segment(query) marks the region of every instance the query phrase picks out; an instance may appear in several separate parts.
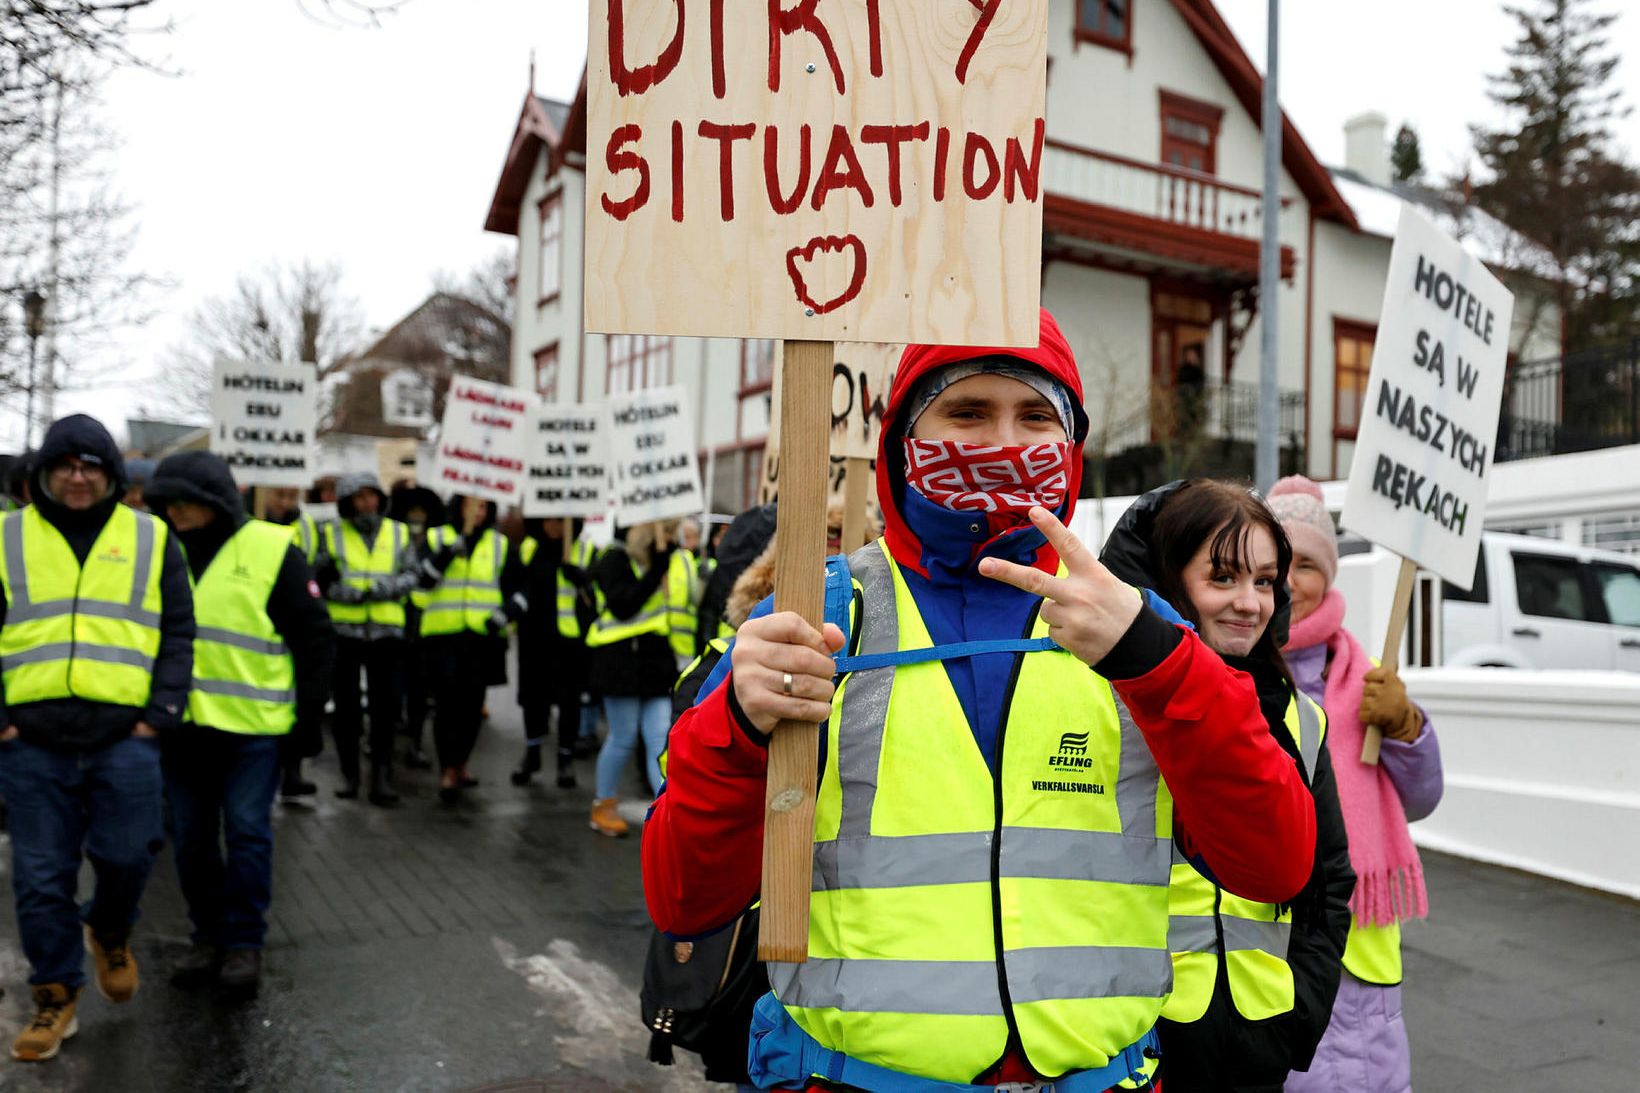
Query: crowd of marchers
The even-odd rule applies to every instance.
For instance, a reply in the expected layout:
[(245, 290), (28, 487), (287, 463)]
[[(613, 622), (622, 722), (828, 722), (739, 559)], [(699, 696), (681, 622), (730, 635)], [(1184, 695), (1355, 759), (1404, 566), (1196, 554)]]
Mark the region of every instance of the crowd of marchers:
[[(221, 457), (201, 450), (127, 462), (101, 422), (79, 414), (52, 423), (37, 450), (10, 461), (0, 533), (0, 785), (11, 843), (17, 927), (29, 968), (34, 1012), (11, 1046), (16, 1060), (49, 1060), (75, 1031), (89, 952), (92, 982), (109, 1003), (129, 1002), (140, 986), (131, 935), (152, 866), (168, 839), (192, 927), (192, 948), (166, 973), (172, 985), (250, 995), (260, 984), (273, 876), (273, 808), (318, 794), (302, 765), (324, 749), (327, 723), (340, 777), (335, 797), (398, 807), (395, 763), (430, 768), (423, 727), (431, 719), (440, 805), (454, 804), (478, 784), (469, 768), (491, 686), (507, 682), (509, 642), (517, 636), (517, 684), (526, 738), (512, 784), (526, 787), (543, 768), (542, 752), (556, 727), (556, 786), (576, 788), (576, 762), (597, 752), (592, 828), (609, 836), (627, 832), (616, 797), (641, 742), (650, 792), (658, 790), (673, 682), (696, 651), (698, 607), (710, 577), (697, 520), (630, 528), (613, 547), (595, 549), (568, 520), (523, 521), (476, 497), (441, 497), (406, 480), (385, 491), (373, 474), (342, 475), (308, 489), (242, 489)], [(95, 877), (88, 900), (78, 891), (82, 860)], [(609, 727), (600, 747), (594, 728), (600, 712)]]

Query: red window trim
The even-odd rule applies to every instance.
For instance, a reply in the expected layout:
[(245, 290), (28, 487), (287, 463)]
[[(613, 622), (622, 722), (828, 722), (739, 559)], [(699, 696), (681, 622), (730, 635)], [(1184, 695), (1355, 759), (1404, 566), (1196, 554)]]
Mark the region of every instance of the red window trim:
[[(535, 350), (532, 357), (535, 372), (534, 377), (536, 393), (545, 401), (554, 402), (558, 400), (558, 390), (562, 373), (562, 360), (560, 350), (560, 341), (554, 341)], [(540, 388), (540, 370), (543, 357), (549, 354), (553, 356), (556, 367), (553, 379), (553, 392), (550, 397)]]
[(1125, 36), (1120, 38), (1092, 29), (1085, 28), (1082, 23), (1083, 0), (1073, 0), (1073, 17), (1074, 21), (1073, 48), (1078, 47), (1084, 43), (1117, 51), (1126, 55), (1131, 63), (1134, 51), (1132, 45), (1134, 9), (1137, 5), (1133, 0), (1127, 0), (1127, 9), (1124, 23)]
[(1169, 136), (1165, 123), (1170, 115), (1185, 121), (1202, 125), (1210, 131), (1206, 150), (1207, 164), (1201, 173), (1216, 176), (1216, 157), (1217, 141), (1224, 112), (1223, 108), (1212, 103), (1195, 99), (1164, 89), (1159, 89), (1160, 139), (1159, 162), (1168, 166), (1177, 166), (1169, 163), (1167, 153), (1170, 142), (1180, 140)]
[[(564, 218), (560, 217), (557, 238), (559, 253), (558, 287), (549, 294), (540, 295), (537, 301), (537, 308), (544, 307), (558, 299), (561, 294), (563, 281), (562, 256)], [(537, 204), (538, 224), (545, 224), (546, 209), (555, 204), (562, 207), (562, 188), (542, 197)], [(540, 228), (538, 227), (536, 246), (536, 258), (538, 266), (538, 285), (544, 282), (543, 271), (541, 267), (541, 253), (543, 241), (540, 237)]]
[[(644, 347), (642, 351), (629, 356), (620, 362), (625, 367), (641, 366), (641, 371), (635, 375), (629, 374), (629, 382), (624, 393), (671, 385), (675, 379), (675, 340), (672, 336), (650, 335), (605, 335), (605, 395), (612, 393), (612, 379), (615, 360), (612, 350), (613, 340), (618, 337), (644, 340)], [(655, 362), (659, 371), (658, 364), (664, 361), (665, 377), (663, 383), (652, 382), (650, 378), (651, 362)]]
[[(1377, 324), (1333, 315), (1333, 428), (1332, 433), (1334, 440), (1354, 441), (1358, 434), (1358, 423), (1356, 429), (1341, 426), (1341, 387), (1339, 383), (1339, 343), (1342, 338), (1347, 337), (1357, 341), (1367, 341), (1373, 344), (1375, 351)], [(1364, 388), (1362, 394), (1362, 413), (1365, 413), (1370, 392)]]

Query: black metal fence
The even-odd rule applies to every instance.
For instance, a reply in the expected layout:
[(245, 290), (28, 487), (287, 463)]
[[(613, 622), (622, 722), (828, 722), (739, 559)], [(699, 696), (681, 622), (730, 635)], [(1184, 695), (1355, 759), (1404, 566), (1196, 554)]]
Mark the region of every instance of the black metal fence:
[(1495, 460), (1506, 461), (1640, 444), (1640, 337), (1626, 343), (1577, 352), (1560, 358), (1516, 364), (1506, 378)]

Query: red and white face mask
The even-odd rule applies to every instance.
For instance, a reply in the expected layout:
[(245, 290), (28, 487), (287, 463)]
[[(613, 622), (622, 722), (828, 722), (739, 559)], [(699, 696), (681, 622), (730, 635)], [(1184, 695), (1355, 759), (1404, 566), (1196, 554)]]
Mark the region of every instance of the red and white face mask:
[(1066, 501), (1073, 444), (1068, 441), (1047, 442), (1026, 446), (996, 446), (944, 440), (908, 438), (904, 440), (906, 457), (905, 474), (908, 485), (934, 504), (953, 511), (982, 512), (992, 517), (992, 534), (1024, 522), (1030, 508), (1037, 505), (1055, 511)]

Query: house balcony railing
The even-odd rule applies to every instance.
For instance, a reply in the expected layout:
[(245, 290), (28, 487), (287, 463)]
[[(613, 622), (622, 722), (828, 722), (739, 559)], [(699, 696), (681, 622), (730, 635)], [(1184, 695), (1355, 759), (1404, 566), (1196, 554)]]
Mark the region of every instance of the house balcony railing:
[[(1049, 138), (1044, 145), (1043, 187), (1048, 194), (1184, 228), (1258, 242), (1262, 235), (1262, 194), (1258, 190), (1230, 183), (1210, 175), (1166, 164), (1150, 163)], [(1292, 203), (1291, 198), (1281, 200), (1284, 212)]]
[(1640, 444), (1640, 336), (1626, 343), (1582, 351), (1558, 358), (1515, 364), (1508, 373), (1500, 418), (1495, 460), (1506, 461)]
[[(1109, 493), (1138, 493), (1175, 478), (1202, 475), (1221, 477), (1251, 477), (1258, 430), (1259, 389), (1257, 384), (1208, 382), (1203, 384), (1152, 388), (1148, 403), (1106, 429), (1095, 419), (1085, 451), (1090, 458), (1103, 467)], [(1304, 397), (1301, 391), (1283, 390), (1278, 393), (1277, 437), (1283, 474), (1303, 470), (1304, 430)]]

